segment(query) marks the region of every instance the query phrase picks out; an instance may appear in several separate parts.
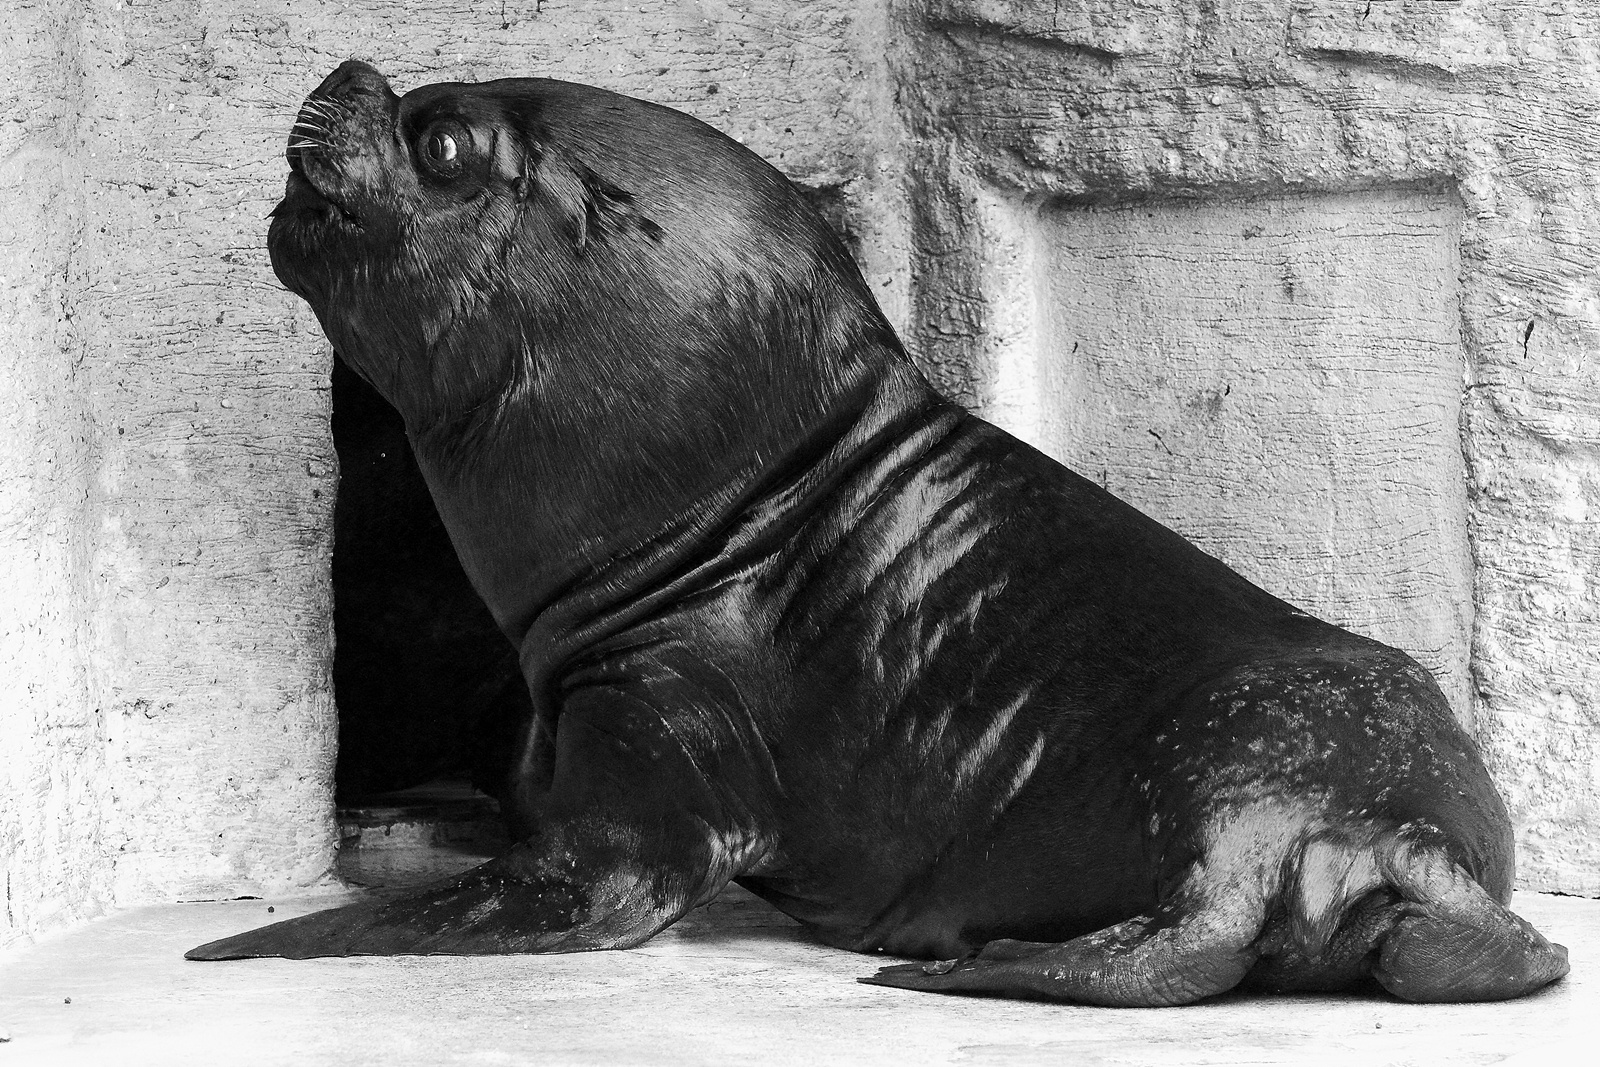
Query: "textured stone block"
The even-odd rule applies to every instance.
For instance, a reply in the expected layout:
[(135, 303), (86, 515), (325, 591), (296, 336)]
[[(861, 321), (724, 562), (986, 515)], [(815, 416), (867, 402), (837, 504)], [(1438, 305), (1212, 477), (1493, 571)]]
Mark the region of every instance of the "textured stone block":
[(1031, 38), (1094, 54), (1106, 59), (1167, 53), (1181, 43), (1183, 26), (1180, 10), (1169, 0), (1136, 0), (1120, 3), (1055, 3), (1047, 5), (1029, 0), (930, 0), (926, 14), (934, 24)]
[(1429, 67), (1452, 74), (1471, 69), (1505, 66), (1512, 62), (1507, 40), (1498, 23), (1507, 6), (1495, 0), (1392, 0), (1375, 3), (1356, 3), (1337, 0), (1303, 0), (1296, 7), (1291, 23), (1291, 43), (1309, 52), (1372, 62)]
[(1046, 208), (1037, 217), (1033, 277), (1037, 337), (1031, 359), (1010, 358), (999, 373), (1006, 402), (994, 413), (1041, 447), (1200, 545), (1269, 590), (1323, 617), (1404, 648), (1435, 671), (1459, 716), (1469, 717), (1472, 577), (1459, 423), (1463, 362), (1458, 323), (1459, 208), (1447, 192), (1403, 190), (1203, 203), (1152, 203), (1113, 208)]

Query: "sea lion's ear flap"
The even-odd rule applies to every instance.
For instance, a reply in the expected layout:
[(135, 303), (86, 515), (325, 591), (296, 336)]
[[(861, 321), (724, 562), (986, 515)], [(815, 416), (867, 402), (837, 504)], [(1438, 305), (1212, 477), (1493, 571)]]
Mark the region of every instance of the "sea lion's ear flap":
[(540, 161), (535, 177), (539, 189), (559, 219), (561, 228), (572, 237), (576, 249), (581, 252), (594, 242), (634, 227), (651, 239), (660, 239), (661, 228), (636, 210), (634, 195), (607, 182), (582, 163), (550, 151)]
[(497, 130), (492, 142), (489, 157), (489, 170), (492, 177), (501, 181), (512, 187), (518, 200), (526, 199), (529, 189), (528, 172), (534, 167), (534, 159), (517, 139)]

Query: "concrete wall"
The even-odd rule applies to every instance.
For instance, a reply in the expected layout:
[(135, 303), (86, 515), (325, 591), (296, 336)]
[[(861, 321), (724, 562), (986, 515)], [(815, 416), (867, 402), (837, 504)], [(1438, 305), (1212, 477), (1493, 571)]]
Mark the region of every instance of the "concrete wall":
[(1283, 595), (1415, 651), (1439, 672), (1460, 715), (1473, 722), (1517, 817), (1525, 885), (1599, 894), (1600, 592), (1589, 585), (1600, 543), (1589, 509), (1600, 493), (1600, 385), (1589, 359), (1600, 325), (1592, 275), (1600, 218), (1592, 171), (1600, 146), (1600, 10), (1586, 3), (1098, 0), (809, 0), (383, 3), (82, 0), (7, 6), (0, 40), (0, 509), (0, 861), (6, 880), (0, 944), (120, 903), (279, 891), (321, 879), (333, 852), (327, 555), (336, 472), (327, 423), (328, 348), (307, 314), (270, 276), (263, 218), (283, 187), (282, 142), (300, 98), (341, 59), (356, 54), (410, 85), (533, 73), (587, 81), (686, 109), (737, 136), (785, 169), (842, 223), (905, 340), (944, 389), (1063, 457)]
[[(7, 13), (3, 194), (7, 208), (0, 238), (5, 376), (0, 392), (5, 435), (0, 541), (7, 563), (0, 656), (8, 681), (0, 700), (6, 785), (0, 797), (0, 855), (7, 891), (2, 940), (118, 903), (260, 892), (321, 878), (332, 853), (326, 563), (334, 472), (328, 463), (327, 362), (309, 316), (275, 291), (259, 238), (272, 195), (256, 117), (265, 107), (257, 78), (218, 66), (219, 31), (200, 19), (201, 4), (13, 4)], [(253, 21), (229, 31), (258, 42)]]
[(87, 193), (81, 166), (71, 150), (76, 131), (74, 99), (80, 76), (76, 19), (48, 8), (17, 11), (0, 69), (5, 120), (0, 127), (0, 369), (0, 680), (0, 881), (4, 894), (0, 943), (15, 931), (62, 924), (95, 913), (109, 900), (111, 876), (101, 832), (109, 793), (100, 698), (88, 666), (92, 651), (89, 569), (95, 460), (82, 329), (75, 319), (85, 275), (79, 240)]

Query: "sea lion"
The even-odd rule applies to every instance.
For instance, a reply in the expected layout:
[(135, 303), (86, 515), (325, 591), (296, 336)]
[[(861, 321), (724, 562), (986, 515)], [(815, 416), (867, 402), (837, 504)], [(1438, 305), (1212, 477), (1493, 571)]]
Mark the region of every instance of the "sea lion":
[(1345, 990), (1374, 981), (1411, 1001), (1498, 999), (1524, 995), (1567, 973), (1566, 953), (1508, 910), (1514, 863), (1507, 810), (1432, 678), (1405, 654), (1315, 619), (1262, 590), (1107, 492), (935, 393), (910, 362), (838, 240), (777, 171), (711, 127), (667, 108), (552, 79), (428, 85), (399, 98), (374, 68), (348, 61), (309, 96), (287, 151), (291, 177), (269, 233), (276, 274), (311, 305), (336, 350), (398, 409), (466, 573), (518, 654), (533, 706), (502, 791), (516, 844), (503, 857), (398, 901), (333, 909), (202, 946), (190, 958), (570, 951), (636, 946), (736, 880), (835, 946), (942, 962), (891, 966), (866, 981), (923, 990), (978, 992), (1109, 1005), (1176, 1005), (1234, 989)]

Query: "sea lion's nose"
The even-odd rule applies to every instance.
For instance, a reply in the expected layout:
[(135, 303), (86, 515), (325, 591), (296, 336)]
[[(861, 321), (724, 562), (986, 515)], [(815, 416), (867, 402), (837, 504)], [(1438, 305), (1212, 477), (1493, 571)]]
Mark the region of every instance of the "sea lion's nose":
[(312, 95), (344, 99), (354, 96), (366, 95), (392, 100), (396, 98), (384, 76), (372, 66), (359, 60), (349, 59), (344, 62), (319, 85)]

